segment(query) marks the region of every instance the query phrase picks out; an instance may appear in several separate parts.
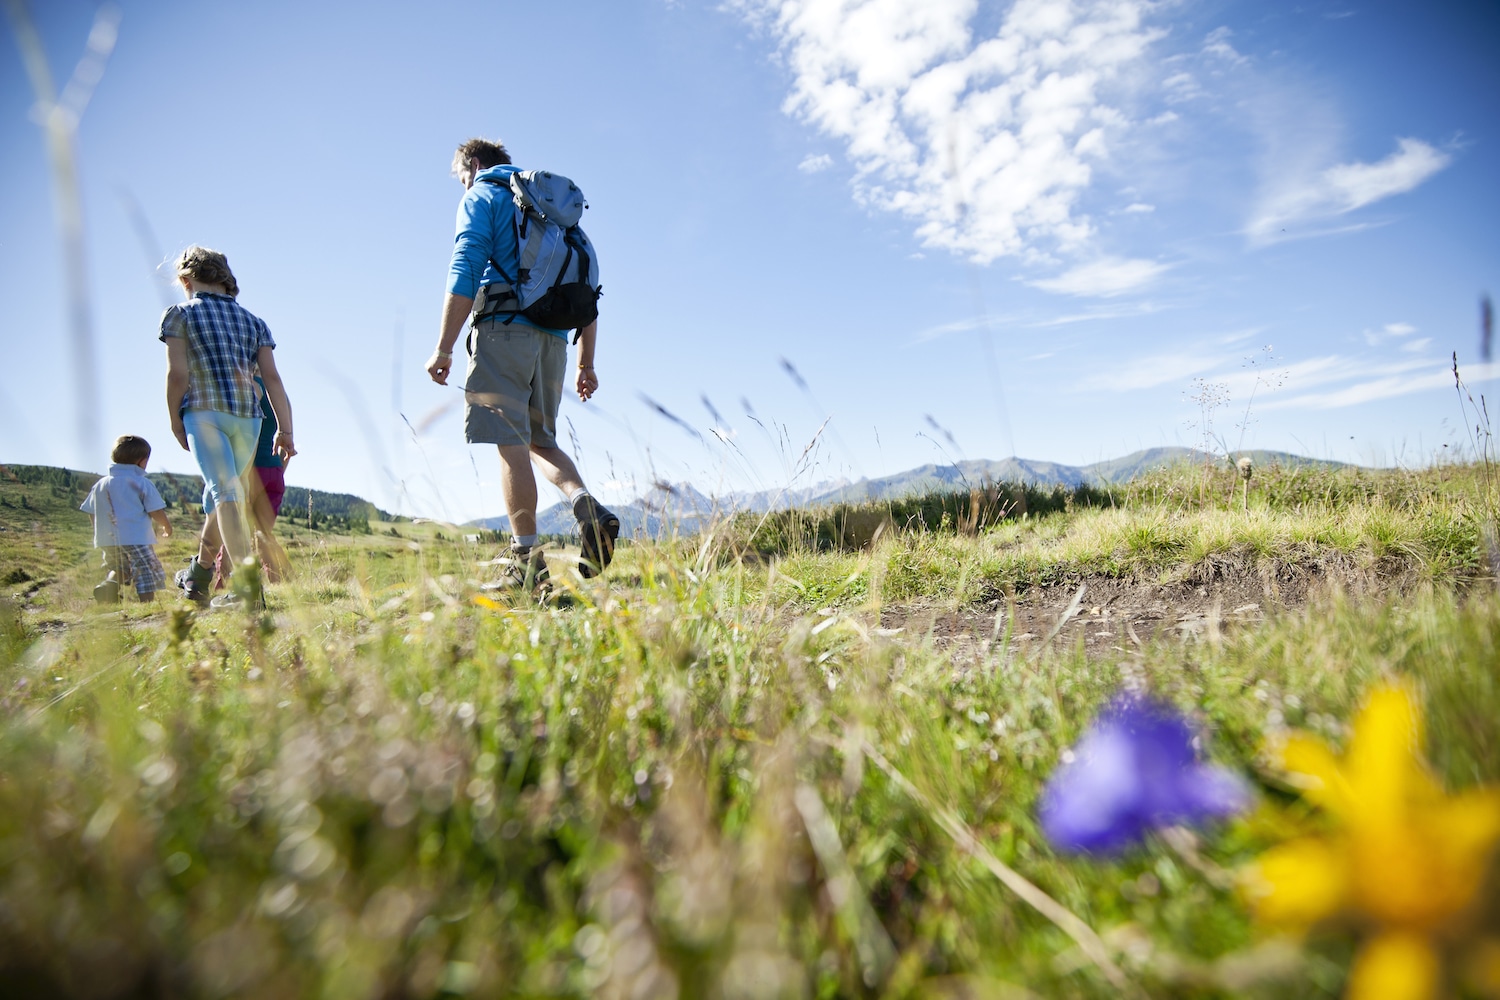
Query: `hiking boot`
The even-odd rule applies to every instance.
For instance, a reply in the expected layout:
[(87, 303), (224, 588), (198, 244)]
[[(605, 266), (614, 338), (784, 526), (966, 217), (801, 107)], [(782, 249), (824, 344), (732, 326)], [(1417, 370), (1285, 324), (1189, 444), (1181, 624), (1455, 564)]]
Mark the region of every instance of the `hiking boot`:
[(213, 570), (200, 564), (196, 555), (191, 558), (188, 568), (175, 572), (174, 582), (187, 598), (200, 606), (209, 606), (211, 595), (210, 587), (213, 577)]
[(584, 493), (574, 505), (574, 512), (580, 527), (582, 561), (579, 566), (579, 573), (585, 579), (601, 574), (612, 560), (620, 528), (619, 517), (599, 504), (591, 495)]
[(532, 594), (543, 600), (551, 591), (550, 574), (540, 547), (527, 547), (512, 545), (505, 555), (494, 561), (502, 568), (498, 579), (481, 584), (481, 591), (491, 592), (510, 590)]

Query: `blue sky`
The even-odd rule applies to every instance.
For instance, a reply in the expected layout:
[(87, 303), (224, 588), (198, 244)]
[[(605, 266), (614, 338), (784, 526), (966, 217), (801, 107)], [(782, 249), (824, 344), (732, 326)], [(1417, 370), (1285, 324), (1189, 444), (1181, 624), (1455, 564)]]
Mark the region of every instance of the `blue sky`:
[[(1478, 299), (1499, 290), (1500, 4), (1453, 4), (914, 0), (620, 0), (569, 5), (320, 3), (194, 4), (125, 1), (115, 45), (77, 132), (102, 434), (142, 433), (155, 443), (154, 469), (194, 470), (168, 433), (156, 328), (167, 287), (148, 259), (198, 242), (227, 252), (247, 306), (270, 323), (298, 419), (292, 483), (360, 493), (388, 508), (462, 519), (501, 512), (494, 454), (463, 444), (457, 390), (431, 385), (421, 367), (434, 343), (459, 186), (447, 173), (452, 147), (471, 134), (504, 138), (518, 163), (571, 175), (591, 200), (585, 223), (602, 256), (600, 390), (593, 403), (564, 402), (561, 434), (597, 493), (619, 499), (661, 478), (719, 491), (883, 474), (946, 458), (1022, 457), (1081, 463), (1201, 437), (1194, 378), (1226, 386), (1213, 428), (1223, 442), (1375, 464), (1419, 464), (1464, 439), (1448, 361), (1454, 350), (1470, 383), (1493, 397), (1500, 366), (1479, 359)], [(80, 442), (61, 250), (44, 141), (9, 21), (0, 53), (0, 306), (0, 460), (102, 469), (105, 445)], [(83, 0), (31, 4), (55, 75), (64, 81), (82, 53), (98, 8)], [(126, 204), (134, 203), (153, 235), (143, 240)]]

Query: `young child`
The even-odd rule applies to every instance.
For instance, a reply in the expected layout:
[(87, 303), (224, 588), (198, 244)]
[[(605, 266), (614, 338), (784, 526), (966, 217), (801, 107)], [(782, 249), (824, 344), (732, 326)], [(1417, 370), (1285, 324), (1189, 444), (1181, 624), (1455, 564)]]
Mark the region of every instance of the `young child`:
[(133, 581), (139, 600), (152, 602), (155, 592), (166, 587), (165, 572), (155, 552), (156, 538), (152, 523), (159, 526), (164, 537), (171, 537), (172, 531), (163, 500), (144, 472), (152, 449), (146, 439), (133, 435), (123, 435), (116, 440), (111, 455), (112, 464), (108, 473), (93, 486), (80, 508), (91, 515), (95, 546), (102, 548), (108, 576), (104, 585), (96, 589), (96, 598), (105, 601), (118, 600), (119, 585)]
[[(161, 319), (160, 337), (168, 349), (167, 401), (174, 437), (197, 459), (216, 517), (206, 521), (197, 556), (176, 578), (189, 600), (218, 607), (238, 606), (244, 598), (233, 591), (209, 600), (214, 561), (221, 543), (236, 564), (253, 554), (254, 535), (246, 514), (247, 492), (241, 480), (251, 468), (261, 429), (261, 391), (253, 378), (259, 374), (277, 422), (273, 450), (284, 459), (297, 454), (293, 443), (291, 407), (273, 356), (275, 344), (265, 323), (237, 303), (239, 287), (223, 253), (192, 245), (178, 259), (176, 271), (188, 300), (168, 308)], [(263, 606), (263, 597), (254, 594), (251, 602)]]

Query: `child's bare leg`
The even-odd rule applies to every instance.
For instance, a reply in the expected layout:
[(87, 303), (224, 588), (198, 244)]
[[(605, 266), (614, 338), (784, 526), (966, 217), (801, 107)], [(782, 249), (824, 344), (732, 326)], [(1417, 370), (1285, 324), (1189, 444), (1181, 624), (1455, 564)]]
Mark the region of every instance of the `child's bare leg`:
[[(246, 557), (252, 555), (251, 537), (249, 529), (245, 522), (245, 512), (242, 504), (237, 501), (224, 501), (216, 505), (215, 513), (224, 546), (228, 551), (234, 564), (238, 565)], [(212, 557), (212, 549), (208, 554)]]
[(267, 582), (279, 582), (287, 573), (290, 567), (289, 560), (284, 550), (274, 537), (274, 526), (277, 516), (258, 474), (247, 476), (250, 510), (254, 524), (256, 548), (264, 567)]
[(150, 603), (154, 601), (155, 593), (154, 591), (143, 593), (138, 593), (138, 598), (141, 603)]
[(219, 510), (217, 508), (206, 517), (200, 537), (200, 546), (198, 554), (198, 561), (200, 566), (208, 567), (212, 566), (219, 550), (223, 544), (219, 527)]

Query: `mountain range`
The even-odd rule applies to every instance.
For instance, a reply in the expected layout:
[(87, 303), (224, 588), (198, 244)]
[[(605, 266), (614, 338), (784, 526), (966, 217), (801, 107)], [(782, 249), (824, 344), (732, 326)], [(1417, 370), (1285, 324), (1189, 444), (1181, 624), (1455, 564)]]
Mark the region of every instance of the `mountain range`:
[[(1141, 450), (1122, 457), (1079, 466), (1011, 457), (1000, 460), (965, 460), (944, 465), (929, 464), (878, 479), (827, 482), (793, 489), (735, 492), (715, 497), (706, 495), (688, 483), (657, 483), (644, 496), (611, 508), (621, 519), (623, 536), (656, 537), (665, 532), (693, 533), (715, 518), (729, 513), (885, 500), (932, 492), (965, 490), (986, 482), (1017, 482), (1068, 487), (1122, 483), (1154, 470), (1186, 462), (1214, 461), (1203, 452), (1183, 447), (1159, 447)], [(538, 513), (538, 530), (540, 534), (575, 535), (578, 527), (569, 504), (561, 502)], [(1249, 456), (1258, 464), (1335, 466), (1339, 464), (1276, 451), (1254, 450), (1236, 454)], [(508, 518), (499, 516), (469, 521), (469, 525), (494, 530), (509, 530)]]

